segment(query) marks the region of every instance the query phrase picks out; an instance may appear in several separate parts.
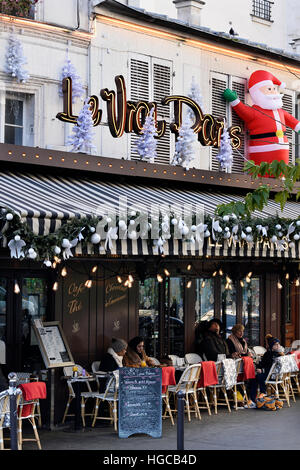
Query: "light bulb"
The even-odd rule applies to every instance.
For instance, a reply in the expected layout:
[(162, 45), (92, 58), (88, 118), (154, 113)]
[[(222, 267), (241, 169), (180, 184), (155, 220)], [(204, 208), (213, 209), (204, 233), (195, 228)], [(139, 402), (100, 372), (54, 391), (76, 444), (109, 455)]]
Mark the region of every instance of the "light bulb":
[(246, 277), (246, 282), (249, 283), (251, 282), (251, 280), (247, 275)]
[(164, 272), (167, 277), (171, 276), (170, 275), (169, 271), (166, 269), (164, 269)]
[(129, 282), (132, 283), (133, 283), (134, 280), (132, 275), (129, 275), (128, 278)]
[(190, 271), (192, 267), (190, 263), (187, 267), (187, 270)]
[(212, 275), (214, 278), (217, 274), (217, 271), (215, 271)]
[(249, 272), (247, 276), (247, 277), (251, 278), (252, 274), (252, 272)]
[(288, 272), (285, 277), (286, 280), (289, 280), (290, 276)]
[(191, 279), (189, 282), (188, 280), (187, 287), (188, 288), (190, 288), (192, 284), (192, 283)]
[(20, 289), (19, 285), (17, 281), (15, 281), (14, 288), (14, 292), (15, 294), (19, 294), (20, 293)]
[(282, 289), (284, 287), (282, 285), (278, 280), (277, 285), (278, 289)]
[(222, 269), (219, 269), (219, 273), (221, 277), (223, 274), (223, 273)]
[(98, 266), (94, 266), (92, 269), (92, 273), (94, 273), (98, 270)]
[(121, 285), (122, 281), (122, 278), (119, 276), (117, 276), (117, 280), (119, 284), (120, 283)]
[(243, 281), (241, 279), (240, 284), (241, 285), (239, 286), (244, 287), (244, 285), (245, 285)]
[(204, 288), (206, 284), (206, 283), (204, 280), (201, 285), (202, 288)]
[(159, 274), (157, 274), (157, 278), (158, 282), (163, 282), (163, 279), (161, 275)]
[(55, 282), (53, 285), (52, 289), (53, 291), (57, 291), (58, 289), (58, 282)]
[(300, 284), (299, 278), (298, 278), (295, 283), (295, 284), (298, 288)]
[(92, 287), (92, 280), (87, 280), (85, 283), (85, 287), (90, 288)]
[(66, 277), (67, 275), (67, 271), (66, 267), (63, 267), (62, 272), (61, 270), (61, 275), (62, 277)]

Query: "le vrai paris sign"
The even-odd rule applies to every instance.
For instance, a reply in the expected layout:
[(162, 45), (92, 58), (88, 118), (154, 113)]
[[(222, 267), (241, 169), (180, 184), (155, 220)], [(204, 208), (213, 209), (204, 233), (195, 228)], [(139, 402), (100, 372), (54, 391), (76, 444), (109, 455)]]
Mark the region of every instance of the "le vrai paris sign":
[[(165, 120), (157, 120), (157, 103), (153, 102), (140, 101), (136, 102), (127, 100), (126, 85), (123, 75), (115, 77), (116, 91), (105, 88), (100, 91), (100, 96), (107, 104), (108, 125), (112, 136), (116, 138), (122, 137), (124, 133), (134, 133), (141, 136), (146, 116), (154, 106), (154, 116), (158, 139), (164, 136), (167, 124)], [(198, 136), (198, 141), (204, 146), (208, 146), (219, 147), (223, 130), (225, 125), (224, 118), (216, 118), (209, 114), (204, 114), (199, 105), (189, 97), (175, 95), (165, 97), (162, 101), (161, 105), (168, 105), (174, 102), (174, 122), (169, 125), (171, 130), (177, 138), (182, 123), (183, 109), (183, 105), (186, 105), (193, 110), (195, 118), (192, 128)], [(64, 107), (63, 112), (57, 113), (57, 117), (60, 121), (76, 124), (78, 116), (73, 114), (72, 105), (72, 79), (68, 77), (63, 80), (63, 93)], [(99, 98), (94, 94), (89, 100), (94, 126), (100, 125), (102, 117), (102, 111), (99, 107)], [(228, 130), (230, 136), (233, 149), (238, 149), (241, 145), (241, 141), (240, 137), (242, 130), (240, 126), (231, 126)]]

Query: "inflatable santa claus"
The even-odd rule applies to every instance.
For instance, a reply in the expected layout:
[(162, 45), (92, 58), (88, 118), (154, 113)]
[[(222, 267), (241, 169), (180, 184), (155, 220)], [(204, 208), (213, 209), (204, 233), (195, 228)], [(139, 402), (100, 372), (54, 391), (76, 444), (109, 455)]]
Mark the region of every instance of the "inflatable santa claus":
[(252, 107), (244, 104), (239, 100), (236, 92), (226, 88), (223, 94), (224, 98), (229, 101), (234, 110), (241, 119), (245, 122), (250, 133), (249, 146), (249, 159), (253, 160), (258, 166), (263, 162), (271, 163), (273, 160), (284, 161), (287, 165), (289, 162), (289, 145), (288, 140), (285, 134), (286, 126), (290, 127), (300, 134), (300, 122), (287, 112), (282, 109), (282, 96), (279, 92), (279, 88), (284, 88), (285, 84), (281, 82), (269, 72), (262, 70), (253, 72), (249, 80), (249, 92), (254, 104)]

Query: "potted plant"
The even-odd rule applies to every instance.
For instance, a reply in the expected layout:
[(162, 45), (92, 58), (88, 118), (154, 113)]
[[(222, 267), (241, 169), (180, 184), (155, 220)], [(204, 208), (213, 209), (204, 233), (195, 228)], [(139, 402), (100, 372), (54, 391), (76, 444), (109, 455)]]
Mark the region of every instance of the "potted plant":
[(32, 13), (32, 9), (34, 5), (39, 1), (37, 0), (0, 0), (0, 13), (1, 13), (14, 16), (25, 17), (30, 17)]

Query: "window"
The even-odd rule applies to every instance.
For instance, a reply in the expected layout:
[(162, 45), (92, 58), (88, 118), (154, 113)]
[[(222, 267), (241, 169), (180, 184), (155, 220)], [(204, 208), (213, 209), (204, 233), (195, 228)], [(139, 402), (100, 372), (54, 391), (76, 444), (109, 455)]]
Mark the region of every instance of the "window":
[[(131, 101), (153, 101), (157, 103), (157, 110), (158, 120), (166, 120), (167, 123), (170, 123), (170, 106), (165, 106), (161, 105), (161, 99), (171, 94), (172, 84), (171, 85), (172, 69), (172, 64), (170, 61), (144, 56), (135, 56), (130, 58), (130, 97)], [(156, 163), (166, 164), (170, 164), (170, 156), (172, 153), (171, 134), (168, 124), (165, 135), (157, 140), (157, 154)], [(136, 134), (130, 134), (130, 151), (131, 159), (136, 160), (140, 159), (136, 146), (138, 138)]]
[(0, 132), (1, 136), (1, 142), (2, 142), (14, 145), (19, 145), (34, 146), (34, 95), (22, 93), (4, 92), (3, 91), (1, 100), (2, 104), (0, 112), (2, 124)]
[(215, 302), (214, 293), (214, 279), (197, 278), (196, 281), (196, 290), (195, 313), (195, 325), (202, 321), (207, 321), (211, 320), (214, 316), (214, 300)]
[[(238, 125), (244, 129), (244, 125), (243, 122), (231, 108), (229, 103), (226, 102), (222, 95), (226, 88), (230, 88), (235, 91), (242, 102), (245, 102), (247, 80), (243, 78), (231, 76), (222, 73), (212, 72), (211, 75), (211, 113), (214, 117), (218, 117), (220, 118), (225, 117), (227, 126)], [(244, 163), (244, 158), (246, 157), (245, 148), (246, 144), (244, 135), (242, 135), (242, 143), (240, 148), (233, 151), (233, 158), (232, 173), (243, 173)], [(215, 156), (219, 153), (219, 148), (211, 148), (211, 170), (220, 171), (219, 167), (219, 163)]]
[(268, 21), (271, 21), (271, 5), (274, 3), (267, 0), (253, 0), (253, 15)]
[[(292, 115), (295, 116), (295, 92), (285, 89), (284, 91), (284, 95), (282, 99), (283, 103), (283, 107), (282, 108)], [(289, 163), (295, 164), (295, 144), (296, 142), (295, 137), (295, 133), (291, 128), (287, 127), (285, 133), (288, 139), (290, 145), (289, 146)]]
[(260, 345), (260, 278), (251, 278), (250, 282), (243, 278), (242, 297), (242, 322), (245, 327), (244, 335), (247, 341), (249, 346)]

